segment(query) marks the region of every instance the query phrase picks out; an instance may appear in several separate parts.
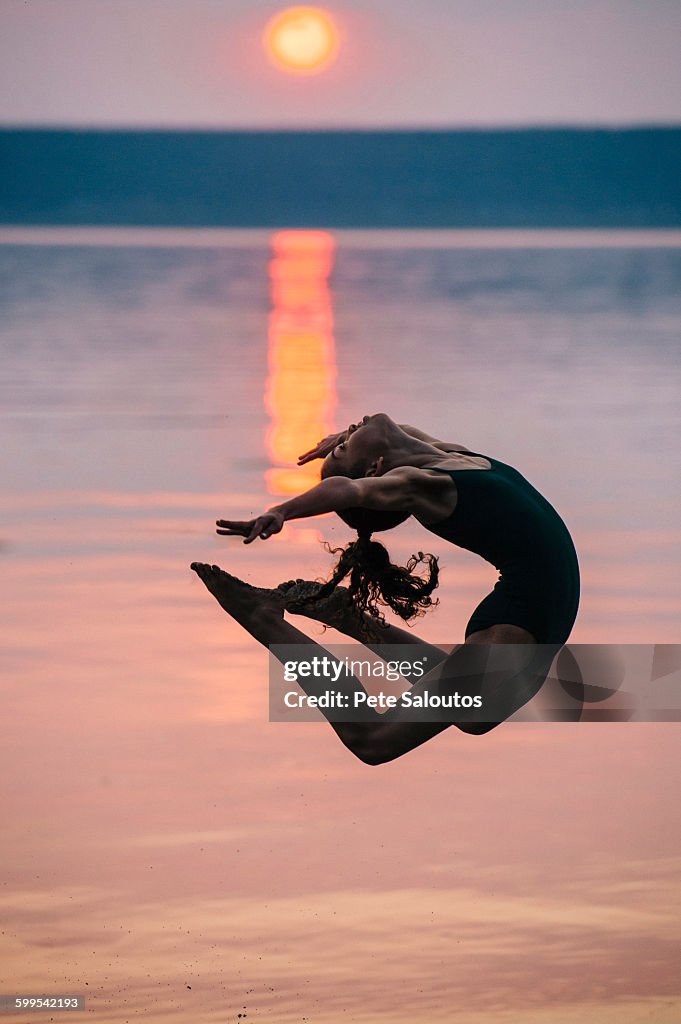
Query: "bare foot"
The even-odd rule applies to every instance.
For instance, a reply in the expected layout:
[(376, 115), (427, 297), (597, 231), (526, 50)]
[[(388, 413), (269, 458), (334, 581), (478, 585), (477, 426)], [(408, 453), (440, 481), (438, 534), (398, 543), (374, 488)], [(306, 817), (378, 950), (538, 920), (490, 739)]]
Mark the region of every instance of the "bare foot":
[(224, 610), (230, 614), (235, 620), (248, 629), (256, 622), (260, 622), (265, 618), (276, 618), (283, 619), (285, 596), (281, 591), (254, 587), (221, 569), (216, 565), (195, 562), (190, 565)]
[(298, 579), (288, 581), (279, 585), (277, 589), (283, 594), (285, 603), (285, 610), (290, 613), (303, 615), (329, 626), (338, 625), (347, 620), (347, 616), (351, 611), (351, 606), (348, 599), (348, 589), (344, 587), (336, 587), (331, 594), (320, 600), (314, 600), (315, 595), (319, 592), (323, 584), (317, 582)]

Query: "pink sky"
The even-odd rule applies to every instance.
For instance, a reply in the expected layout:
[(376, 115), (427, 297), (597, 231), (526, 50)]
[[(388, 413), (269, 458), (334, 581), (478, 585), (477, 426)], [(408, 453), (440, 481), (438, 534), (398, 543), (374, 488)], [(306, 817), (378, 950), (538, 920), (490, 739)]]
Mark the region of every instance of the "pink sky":
[(524, 0), (425, 0), (417, 4), (403, 0), (349, 0), (327, 5), (341, 32), (342, 43), (337, 63), (322, 75), (302, 79), (282, 73), (268, 64), (261, 45), (262, 32), (270, 16), (287, 5), (246, 0), (133, 0), (4, 0), (0, 60), (0, 123), (209, 127), (428, 126), (575, 123), (620, 124), (648, 122), (678, 123), (681, 116), (681, 69), (677, 51), (681, 32), (681, 6), (668, 0), (584, 0), (563, 4)]

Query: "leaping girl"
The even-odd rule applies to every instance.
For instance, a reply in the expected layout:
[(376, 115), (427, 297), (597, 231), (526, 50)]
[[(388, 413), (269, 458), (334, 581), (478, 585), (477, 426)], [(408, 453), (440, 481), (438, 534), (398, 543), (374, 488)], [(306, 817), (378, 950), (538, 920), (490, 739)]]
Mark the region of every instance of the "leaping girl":
[[(248, 521), (217, 520), (217, 534), (243, 537), (246, 544), (280, 533), (285, 522), (335, 511), (359, 536), (344, 549), (327, 584), (292, 581), (270, 590), (251, 587), (217, 567), (193, 562), (193, 568), (223, 608), (264, 646), (302, 644), (316, 648), (310, 655), (329, 656), (323, 647), (284, 619), (284, 611), (313, 618), (371, 646), (380, 655), (382, 644), (418, 644), (433, 666), (411, 692), (427, 689), (445, 694), (456, 683), (477, 673), (482, 645), (505, 645), (510, 654), (507, 674), (494, 682), (495, 722), (478, 722), (462, 716), (453, 721), (416, 720), (413, 709), (396, 708), (369, 716), (364, 709), (361, 721), (329, 721), (343, 743), (366, 764), (380, 764), (400, 756), (453, 725), (470, 734), (484, 734), (523, 706), (542, 686), (554, 655), (567, 640), (575, 620), (579, 601), (579, 569), (575, 549), (567, 528), (551, 504), (513, 467), (459, 445), (439, 440), (412, 426), (398, 424), (381, 412), (324, 439), (299, 458), (299, 466), (317, 458), (324, 459), (320, 484)], [(437, 557), (418, 553), (403, 567), (393, 565), (384, 546), (371, 538), (373, 533), (396, 527), (411, 516), (437, 537), (480, 555), (499, 570), (499, 581), (473, 612), (466, 627), (464, 643), (450, 654), (385, 621), (381, 607), (387, 607), (408, 622), (435, 603), (431, 595), (438, 585)], [(320, 683), (310, 679), (298, 681), (306, 692), (316, 695)], [(362, 686), (350, 676), (344, 681), (348, 696)], [(426, 568), (423, 576), (413, 572), (420, 563)]]

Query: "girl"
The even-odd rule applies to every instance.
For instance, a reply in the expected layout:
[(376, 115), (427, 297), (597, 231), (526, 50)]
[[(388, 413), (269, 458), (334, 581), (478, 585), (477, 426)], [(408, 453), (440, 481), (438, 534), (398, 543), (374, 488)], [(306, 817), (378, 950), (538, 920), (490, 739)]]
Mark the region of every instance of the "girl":
[[(485, 676), (481, 645), (502, 644), (507, 655), (506, 672), (487, 683), (486, 704), (494, 703), (496, 721), (416, 721), (414, 711), (397, 708), (363, 721), (329, 722), (342, 740), (365, 763), (378, 764), (399, 756), (452, 725), (476, 735), (488, 731), (523, 705), (539, 690), (557, 650), (566, 642), (576, 617), (579, 598), (579, 571), (575, 550), (568, 530), (548, 501), (514, 468), (453, 443), (441, 442), (380, 412), (323, 441), (300, 457), (299, 464), (324, 457), (320, 484), (248, 521), (218, 520), (217, 534), (243, 537), (245, 543), (272, 538), (288, 520), (335, 512), (357, 531), (358, 538), (344, 549), (327, 585), (286, 584), (273, 591), (252, 588), (214, 566), (197, 563), (191, 565), (222, 606), (262, 644), (307, 644), (317, 647), (319, 656), (329, 655), (310, 638), (283, 619), (283, 611), (299, 612), (331, 625), (357, 640), (420, 645), (434, 667), (412, 691), (461, 689), (461, 678), (482, 680)], [(501, 572), (492, 592), (477, 606), (466, 627), (465, 643), (450, 655), (387, 623), (378, 606), (388, 606), (407, 622), (430, 606), (438, 580), (437, 558), (419, 553), (404, 569), (391, 564), (384, 546), (371, 539), (372, 532), (397, 526), (410, 516), (438, 537), (481, 555)], [(426, 567), (425, 578), (412, 572), (421, 561)], [(348, 695), (361, 684), (351, 678), (346, 684)], [(317, 682), (308, 680), (302, 683), (314, 693)], [(337, 587), (349, 575), (348, 590)]]

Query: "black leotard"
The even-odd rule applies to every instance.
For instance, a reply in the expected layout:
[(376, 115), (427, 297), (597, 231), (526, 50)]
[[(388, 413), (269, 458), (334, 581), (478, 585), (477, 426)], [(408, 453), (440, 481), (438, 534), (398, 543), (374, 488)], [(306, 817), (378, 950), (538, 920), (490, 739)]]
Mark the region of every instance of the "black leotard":
[(550, 503), (514, 468), (486, 456), (480, 456), (490, 461), (491, 469), (446, 469), (435, 466), (429, 468), (449, 473), (457, 488), (457, 504), (451, 515), (439, 523), (426, 525), (427, 529), (446, 540), (480, 555), (501, 572), (493, 591), (477, 607), (467, 625), (466, 635), (499, 624), (512, 624), (526, 629), (542, 644), (566, 643), (576, 617), (579, 600), (579, 568), (574, 545), (566, 526)]

